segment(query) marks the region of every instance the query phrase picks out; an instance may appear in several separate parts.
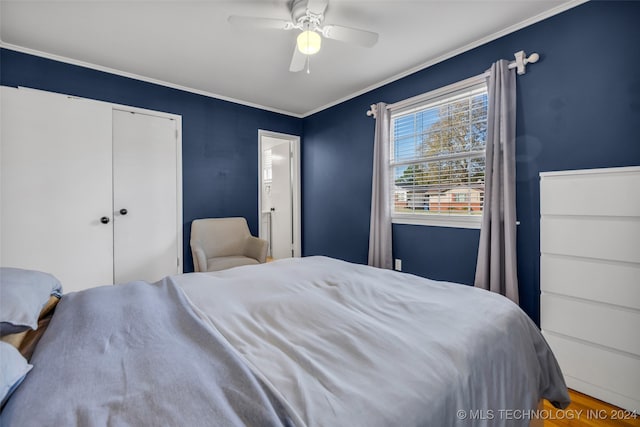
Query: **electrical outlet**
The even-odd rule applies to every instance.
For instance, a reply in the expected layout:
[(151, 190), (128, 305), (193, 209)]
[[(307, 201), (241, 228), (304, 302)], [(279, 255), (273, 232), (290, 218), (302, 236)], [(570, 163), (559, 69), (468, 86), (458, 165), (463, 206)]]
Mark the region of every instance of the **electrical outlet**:
[(394, 269), (397, 271), (402, 271), (402, 260), (400, 259), (395, 259), (395, 264)]

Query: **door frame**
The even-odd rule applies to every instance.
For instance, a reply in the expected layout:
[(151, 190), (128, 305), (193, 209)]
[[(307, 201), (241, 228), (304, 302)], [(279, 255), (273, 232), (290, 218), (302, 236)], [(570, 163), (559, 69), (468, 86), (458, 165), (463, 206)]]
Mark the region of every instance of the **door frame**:
[(259, 237), (263, 234), (262, 225), (262, 194), (263, 182), (262, 165), (263, 137), (267, 137), (281, 139), (290, 141), (291, 169), (291, 177), (293, 234), (293, 257), (301, 257), (301, 206), (300, 161), (300, 136), (293, 135), (275, 132), (259, 129), (258, 134), (258, 222)]

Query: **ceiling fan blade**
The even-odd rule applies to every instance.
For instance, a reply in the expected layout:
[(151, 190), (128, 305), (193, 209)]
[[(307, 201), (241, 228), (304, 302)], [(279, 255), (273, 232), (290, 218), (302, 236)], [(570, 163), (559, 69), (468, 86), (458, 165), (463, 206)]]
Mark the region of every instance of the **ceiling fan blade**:
[(327, 38), (336, 40), (365, 47), (372, 47), (377, 43), (379, 35), (373, 32), (347, 27), (335, 25), (327, 25), (322, 28), (323, 35)]
[(298, 72), (303, 70), (306, 62), (307, 56), (300, 52), (296, 46), (294, 50), (289, 70), (291, 72)]
[(323, 15), (326, 10), (328, 4), (328, 0), (308, 0), (307, 5), (307, 9), (311, 12), (318, 15)]
[(227, 19), (230, 24), (243, 28), (266, 29), (271, 29), (288, 30), (293, 28), (293, 24), (289, 21), (277, 19), (232, 15), (231, 15)]

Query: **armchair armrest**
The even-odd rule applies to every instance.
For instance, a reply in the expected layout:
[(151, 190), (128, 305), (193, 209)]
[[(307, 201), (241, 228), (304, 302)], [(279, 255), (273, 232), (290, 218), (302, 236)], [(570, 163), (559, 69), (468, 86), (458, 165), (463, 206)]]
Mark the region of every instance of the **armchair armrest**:
[(255, 236), (248, 236), (245, 244), (245, 248), (244, 252), (246, 256), (256, 259), (259, 263), (265, 263), (268, 247), (268, 243), (266, 240), (254, 237)]
[(192, 248), (192, 254), (194, 266), (194, 272), (207, 272), (207, 260), (205, 254), (203, 250), (199, 248)]

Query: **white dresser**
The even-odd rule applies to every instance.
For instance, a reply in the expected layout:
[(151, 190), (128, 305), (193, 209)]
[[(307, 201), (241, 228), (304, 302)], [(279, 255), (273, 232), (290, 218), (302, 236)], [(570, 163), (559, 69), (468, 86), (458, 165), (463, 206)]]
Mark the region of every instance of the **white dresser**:
[(559, 362), (569, 387), (626, 409), (640, 411), (640, 167), (617, 168), (550, 172), (540, 173), (541, 221), (541, 328)]

